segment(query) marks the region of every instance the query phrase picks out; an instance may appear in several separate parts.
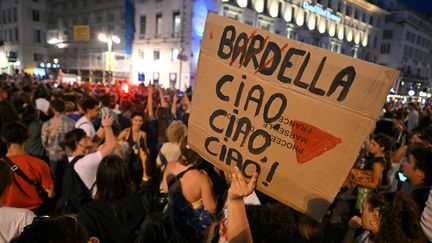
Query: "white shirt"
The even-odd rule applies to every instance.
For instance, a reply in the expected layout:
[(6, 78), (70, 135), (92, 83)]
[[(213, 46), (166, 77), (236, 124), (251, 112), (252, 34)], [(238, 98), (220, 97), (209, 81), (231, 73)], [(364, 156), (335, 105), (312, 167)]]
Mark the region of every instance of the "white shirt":
[[(173, 161), (177, 161), (180, 155), (180, 149), (179, 144), (170, 142), (168, 142), (163, 144), (160, 150), (160, 153), (166, 157), (167, 162)], [(156, 161), (157, 163), (157, 165), (163, 165), (163, 161), (160, 160), (159, 156), (158, 156)]]
[[(92, 187), (96, 180), (96, 175), (97, 169), (102, 159), (102, 155), (101, 155), (100, 151), (96, 151), (96, 152), (85, 155), (84, 157), (80, 159), (75, 163), (74, 168), (76, 172), (79, 176), (80, 178), (87, 187), (89, 189)], [(70, 157), (68, 159), (70, 163), (72, 161), (74, 157)]]
[(91, 121), (90, 121), (84, 116), (82, 116), (75, 124), (75, 128), (79, 128), (84, 130), (86, 132), (87, 136), (93, 139), (96, 134), (95, 128), (94, 127)]
[(0, 242), (8, 242), (19, 235), (24, 229), (24, 227), (32, 223), (33, 219), (36, 217), (34, 213), (27, 209), (2, 206), (0, 209)]

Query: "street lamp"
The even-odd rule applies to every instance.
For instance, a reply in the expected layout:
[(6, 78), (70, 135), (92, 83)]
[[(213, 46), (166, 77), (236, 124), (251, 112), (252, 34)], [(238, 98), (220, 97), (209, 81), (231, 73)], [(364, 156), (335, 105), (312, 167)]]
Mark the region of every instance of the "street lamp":
[[(107, 43), (108, 49), (108, 50), (105, 56), (105, 70), (108, 72), (109, 76), (109, 83), (111, 83), (112, 73), (112, 60), (113, 62), (112, 53), (112, 47), (113, 43), (118, 44), (120, 43), (120, 38), (114, 35), (108, 35), (108, 37), (105, 33), (101, 33), (98, 35), (98, 39), (103, 42), (106, 43)], [(105, 82), (105, 71), (103, 77), (103, 82)]]

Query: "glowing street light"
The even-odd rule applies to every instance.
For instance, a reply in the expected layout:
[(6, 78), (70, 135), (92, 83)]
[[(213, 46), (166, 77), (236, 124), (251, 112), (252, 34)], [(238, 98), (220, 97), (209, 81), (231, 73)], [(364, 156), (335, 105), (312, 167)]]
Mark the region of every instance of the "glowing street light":
[[(98, 39), (102, 42), (107, 43), (108, 49), (108, 50), (105, 56), (105, 68), (108, 72), (111, 78), (112, 72), (112, 49), (112, 45), (113, 43), (118, 44), (122, 41), (120, 39), (118, 36), (112, 35), (107, 36), (105, 33), (102, 33), (98, 34)], [(103, 82), (107, 81), (106, 80), (105, 76), (104, 74)], [(109, 80), (111, 83), (111, 79)]]

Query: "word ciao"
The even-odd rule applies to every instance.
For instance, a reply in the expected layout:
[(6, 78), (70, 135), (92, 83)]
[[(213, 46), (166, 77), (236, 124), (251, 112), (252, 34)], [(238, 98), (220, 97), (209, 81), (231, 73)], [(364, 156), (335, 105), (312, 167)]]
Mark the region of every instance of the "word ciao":
[[(272, 76), (276, 71), (278, 80), (282, 83), (292, 83), (296, 86), (307, 90), (311, 93), (320, 96), (332, 96), (339, 87), (343, 87), (336, 100), (340, 102), (344, 101), (347, 96), (356, 76), (356, 69), (352, 66), (347, 66), (341, 70), (334, 76), (328, 91), (318, 87), (319, 80), (332, 77), (321, 77), (321, 74), (326, 65), (327, 57), (322, 58), (318, 67), (315, 71), (307, 67), (312, 54), (307, 51), (292, 47), (286, 50), (288, 43), (281, 47), (274, 42), (254, 32), (249, 36), (246, 32), (242, 32), (237, 35), (236, 29), (233, 25), (229, 25), (224, 28), (217, 53), (220, 59), (227, 59), (231, 58), (231, 66), (239, 56), (239, 65), (246, 67), (252, 62), (255, 70), (263, 75)], [(300, 65), (298, 73), (291, 78), (286, 75), (294, 65)], [(312, 80), (304, 81), (302, 77), (305, 71), (311, 73), (315, 73)], [(259, 61), (258, 54), (262, 53)]]
[[(287, 103), (286, 97), (281, 93), (275, 93), (268, 96), (260, 85), (255, 85), (251, 87), (246, 92), (245, 87), (246, 74), (242, 76), (242, 80), (238, 85), (233, 85), (234, 77), (228, 74), (223, 76), (217, 81), (215, 91), (218, 98), (223, 102), (234, 102), (233, 112), (231, 113), (223, 109), (217, 109), (209, 116), (209, 127), (215, 132), (222, 135), (225, 142), (231, 141), (239, 144), (240, 148), (246, 146), (249, 153), (255, 156), (259, 156), (264, 153), (271, 144), (272, 138), (268, 132), (262, 129), (256, 129), (248, 117), (237, 117), (240, 108), (246, 111), (252, 111), (255, 117), (260, 115), (266, 123), (270, 123), (278, 121), (285, 110)], [(243, 174), (246, 178), (252, 177), (245, 172), (248, 167), (253, 167), (253, 171), (261, 172), (261, 165), (257, 162), (250, 159), (245, 159), (241, 152), (236, 148), (227, 147), (218, 137), (211, 136), (205, 139), (204, 147), (209, 154), (216, 157), (222, 162), (229, 166), (234, 162), (242, 170)], [(266, 178), (262, 183), (266, 186), (270, 183), (277, 168), (280, 162), (274, 161), (271, 166)], [(237, 89), (235, 97), (231, 97), (222, 90), (232, 90)], [(267, 163), (267, 156), (265, 154), (260, 160), (261, 163)]]

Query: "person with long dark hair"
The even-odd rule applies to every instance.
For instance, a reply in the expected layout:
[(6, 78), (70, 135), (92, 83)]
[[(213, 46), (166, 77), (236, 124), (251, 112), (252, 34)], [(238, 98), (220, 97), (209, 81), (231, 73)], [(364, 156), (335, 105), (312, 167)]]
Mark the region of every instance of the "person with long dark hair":
[[(371, 192), (367, 196), (363, 202), (362, 209), (362, 213), (361, 217), (355, 216), (349, 221), (350, 230), (347, 234), (344, 243), (349, 242), (360, 242), (358, 243), (368, 242), (426, 242), (420, 226), (420, 220), (416, 204), (409, 196), (399, 192), (385, 192), (381, 193)], [(354, 230), (362, 227), (365, 231), (353, 241)]]
[(139, 195), (135, 193), (136, 189), (132, 181), (125, 161), (119, 156), (112, 155), (104, 158), (101, 162), (97, 170), (96, 181), (97, 192), (94, 200), (82, 208), (78, 215), (78, 221), (84, 225), (92, 236), (96, 236), (103, 242), (132, 242), (135, 236), (133, 232), (138, 229), (148, 212), (150, 205), (145, 206)]

